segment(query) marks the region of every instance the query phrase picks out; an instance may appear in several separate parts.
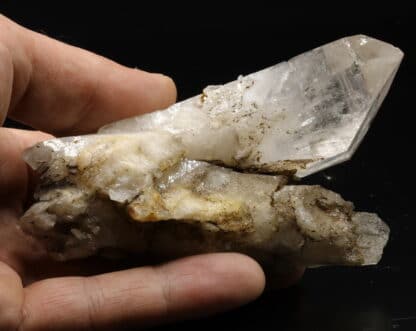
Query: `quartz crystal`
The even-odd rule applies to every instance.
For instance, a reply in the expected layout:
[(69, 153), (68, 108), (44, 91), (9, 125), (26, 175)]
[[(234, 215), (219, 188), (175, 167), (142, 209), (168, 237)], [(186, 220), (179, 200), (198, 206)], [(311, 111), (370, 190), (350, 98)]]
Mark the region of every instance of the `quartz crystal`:
[(187, 155), (190, 159), (213, 161), (227, 166), (263, 172), (296, 172), (296, 177), (302, 177), (349, 159), (363, 138), (390, 86), (403, 56), (401, 51), (390, 44), (361, 35), (336, 41), (295, 57), (290, 60), (238, 79), (222, 86), (208, 86), (201, 95), (176, 104), (165, 110), (117, 122), (101, 129), (100, 133), (122, 133), (146, 130), (162, 129), (179, 136), (186, 147)]
[(279, 64), (221, 86), (209, 87), (200, 95), (176, 104), (165, 110), (120, 121), (102, 128), (98, 134), (54, 139), (40, 143), (25, 152), (24, 156), (29, 165), (40, 174), (40, 183), (35, 194), (35, 203), (26, 211), (20, 223), (23, 230), (39, 239), (52, 256), (63, 261), (116, 250), (133, 252), (147, 261), (174, 258), (203, 252), (236, 251), (252, 256), (271, 272), (291, 266), (313, 266), (329, 264), (364, 265), (378, 263), (390, 231), (376, 214), (354, 211), (352, 203), (345, 201), (337, 194), (318, 186), (293, 185), (289, 182), (293, 176), (302, 177), (351, 157), (362, 138), (388, 90), (402, 57), (401, 51), (386, 43), (364, 36), (354, 36), (336, 41)]

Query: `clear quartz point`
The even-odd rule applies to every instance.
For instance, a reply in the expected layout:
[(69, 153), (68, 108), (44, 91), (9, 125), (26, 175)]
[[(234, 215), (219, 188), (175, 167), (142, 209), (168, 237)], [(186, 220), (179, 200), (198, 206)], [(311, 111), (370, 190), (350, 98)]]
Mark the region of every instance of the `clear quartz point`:
[(399, 49), (387, 43), (362, 35), (357, 35), (335, 41), (258, 72), (253, 73), (221, 86), (208, 86), (202, 94), (178, 103), (164, 110), (116, 122), (102, 128), (99, 133), (122, 133), (152, 130), (165, 130), (180, 137), (186, 147), (188, 158), (216, 162), (228, 166), (261, 172), (294, 173), (298, 177), (303, 177), (350, 159), (365, 135), (392, 82), (403, 56)]

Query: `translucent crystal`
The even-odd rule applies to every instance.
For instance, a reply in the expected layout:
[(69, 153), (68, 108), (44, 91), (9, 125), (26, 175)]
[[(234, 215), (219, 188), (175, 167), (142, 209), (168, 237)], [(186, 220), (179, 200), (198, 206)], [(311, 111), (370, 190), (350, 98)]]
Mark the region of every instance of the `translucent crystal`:
[(180, 137), (187, 148), (187, 158), (209, 161), (216, 161), (228, 166), (265, 172), (296, 172), (296, 177), (302, 177), (349, 159), (359, 145), (389, 88), (403, 56), (400, 50), (387, 43), (361, 35), (357, 35), (333, 42), (266, 69), (246, 76), (222, 86), (210, 86), (200, 95), (176, 104), (165, 110), (117, 122), (101, 129), (100, 133), (122, 133), (146, 130), (163, 129)]

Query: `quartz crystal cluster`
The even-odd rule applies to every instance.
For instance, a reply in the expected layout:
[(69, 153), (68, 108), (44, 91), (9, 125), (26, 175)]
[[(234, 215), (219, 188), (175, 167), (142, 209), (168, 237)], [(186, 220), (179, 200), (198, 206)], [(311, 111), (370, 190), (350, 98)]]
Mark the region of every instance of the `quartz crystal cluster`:
[(344, 201), (339, 195), (318, 186), (291, 185), (291, 177), (300, 178), (350, 158), (365, 134), (388, 90), (402, 58), (402, 52), (390, 44), (361, 35), (338, 40), (261, 71), (247, 75), (225, 85), (208, 87), (199, 95), (160, 111), (120, 121), (101, 128), (98, 134), (54, 139), (40, 143), (26, 151), (24, 157), (30, 166), (40, 174), (40, 183), (35, 194), (35, 203), (26, 211), (20, 223), (23, 230), (38, 238), (55, 258), (65, 260), (116, 250), (135, 253), (146, 258), (165, 259), (206, 252), (237, 251), (253, 256), (269, 271), (286, 265), (314, 266), (331, 264), (362, 265), (378, 263), (390, 231), (376, 214), (354, 211), (352, 203)]

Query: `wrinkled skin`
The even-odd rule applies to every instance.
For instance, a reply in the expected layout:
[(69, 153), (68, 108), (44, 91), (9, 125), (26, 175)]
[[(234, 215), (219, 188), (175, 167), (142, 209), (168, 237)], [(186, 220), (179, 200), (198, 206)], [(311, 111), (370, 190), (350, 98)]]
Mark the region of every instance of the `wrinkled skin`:
[[(230, 253), (194, 256), (156, 266), (136, 267), (133, 261), (117, 262), (95, 259), (69, 263), (52, 262), (32, 239), (19, 232), (16, 225), (25, 208), (35, 179), (21, 158), (21, 151), (37, 142), (56, 136), (93, 132), (105, 123), (130, 116), (163, 108), (176, 101), (176, 90), (172, 80), (164, 76), (127, 68), (83, 50), (63, 44), (23, 28), (0, 15), (0, 123), (8, 116), (44, 132), (0, 128), (0, 330), (102, 330), (128, 326), (139, 327), (209, 314), (239, 306), (260, 296), (265, 284), (264, 275), (258, 264), (246, 256)], [(287, 286), (300, 277), (301, 271), (281, 280), (281, 286)]]

